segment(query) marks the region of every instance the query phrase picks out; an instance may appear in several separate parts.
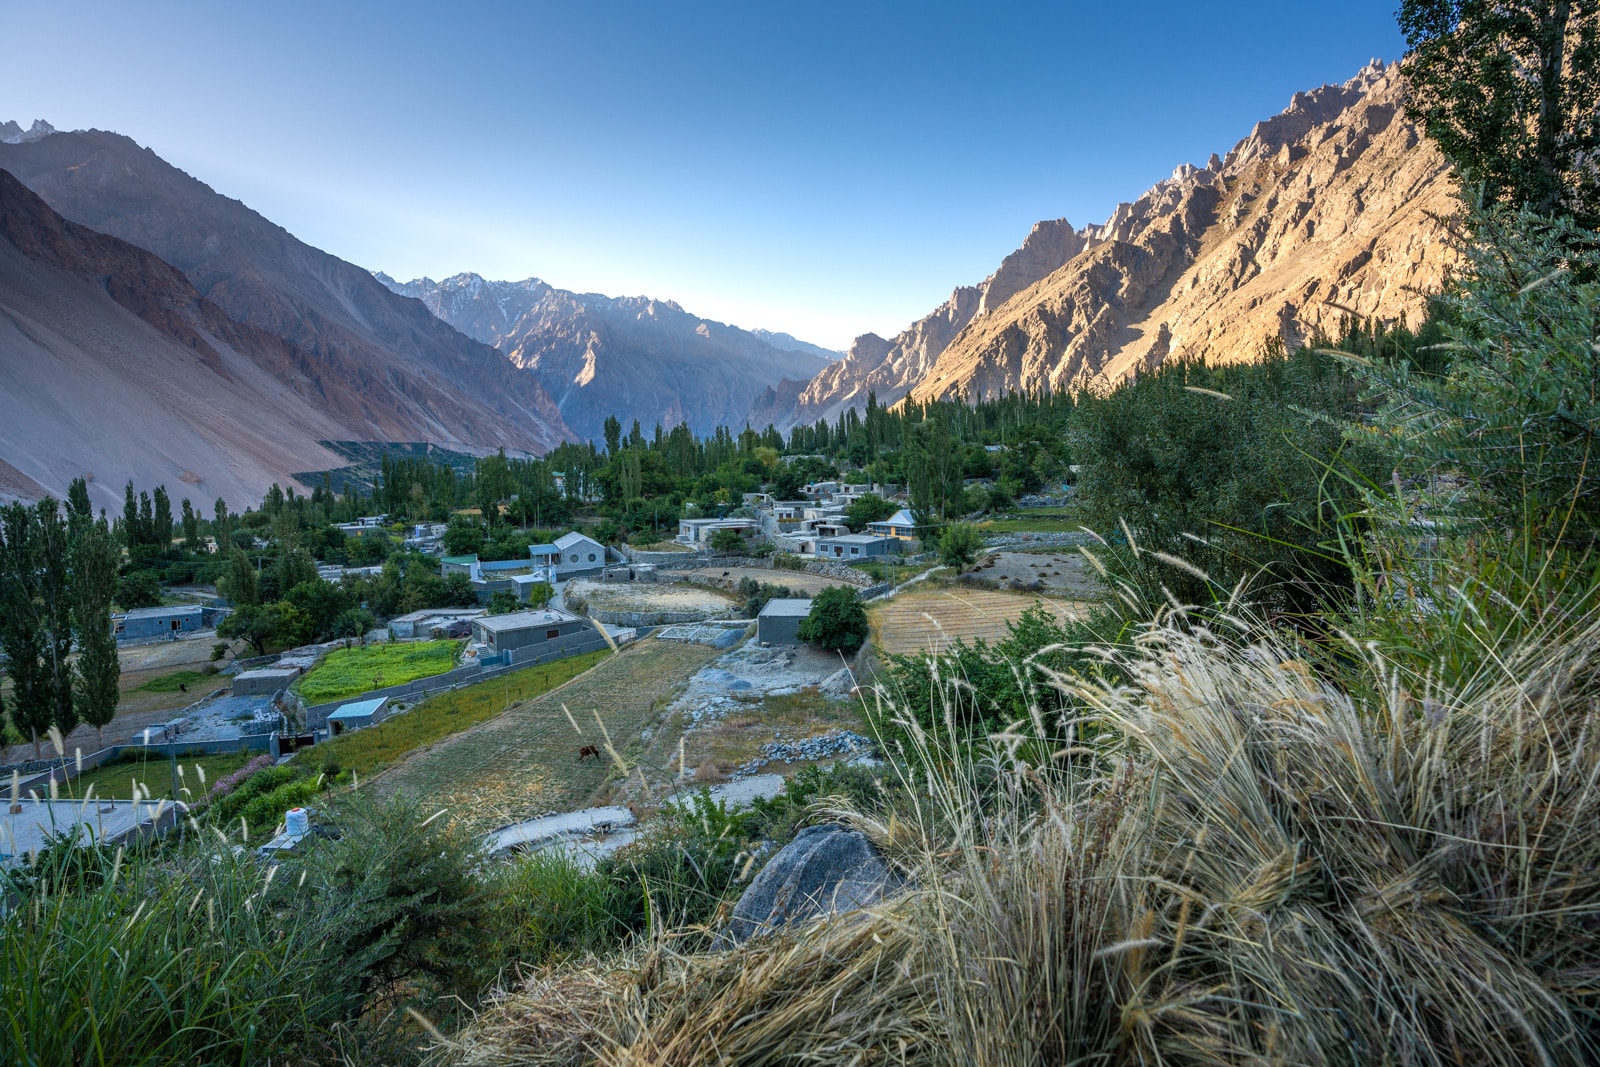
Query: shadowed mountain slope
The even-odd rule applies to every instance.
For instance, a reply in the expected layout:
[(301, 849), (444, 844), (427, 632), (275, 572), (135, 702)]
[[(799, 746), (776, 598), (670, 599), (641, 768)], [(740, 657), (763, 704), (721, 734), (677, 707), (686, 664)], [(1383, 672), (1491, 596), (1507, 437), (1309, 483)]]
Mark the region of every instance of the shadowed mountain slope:
[(393, 294), (364, 270), (311, 247), (237, 201), (226, 198), (123, 136), (97, 131), (51, 134), (27, 143), (0, 143), (0, 167), (9, 170), (64, 217), (147, 250), (183, 271), (196, 290), (233, 319), (277, 336), (297, 352), (296, 391), (348, 429), (345, 438), (428, 442), (480, 453), (500, 447), (519, 452), (538, 453), (571, 436), (553, 402), (534, 377), (518, 373), (492, 348), (456, 332), (417, 303)]
[(235, 321), (196, 291), (182, 272), (141, 248), (66, 221), (7, 172), (0, 170), (0, 381), (0, 498), (35, 499), (47, 492), (62, 497), (72, 477), (87, 476), (95, 504), (115, 511), (121, 507), (123, 484), (130, 478), (142, 486), (166, 483), (175, 498), (188, 495), (206, 508), (219, 495), (236, 508), (258, 501), (272, 482), (288, 482), (288, 472), (331, 467), (342, 461), (316, 442), (349, 435), (335, 412), (343, 405), (302, 373), (310, 357), (271, 333)]

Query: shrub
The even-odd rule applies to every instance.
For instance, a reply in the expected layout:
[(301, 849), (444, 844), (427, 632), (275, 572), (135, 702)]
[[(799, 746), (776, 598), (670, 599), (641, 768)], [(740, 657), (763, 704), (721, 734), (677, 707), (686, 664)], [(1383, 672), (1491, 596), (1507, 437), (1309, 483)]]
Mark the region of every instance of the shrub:
[(983, 537), (976, 527), (965, 523), (959, 523), (948, 526), (941, 536), (938, 543), (941, 561), (960, 570), (974, 561), (983, 549)]
[(253, 829), (266, 829), (276, 826), (290, 808), (300, 806), (322, 791), (323, 783), (315, 778), (299, 778), (282, 784), (267, 793), (258, 795), (246, 802), (240, 810), (240, 814), (247, 826)]
[(798, 637), (825, 650), (853, 652), (865, 641), (869, 631), (865, 610), (853, 589), (845, 586), (831, 586), (815, 595), (809, 613), (799, 626)]
[(211, 808), (212, 816), (220, 822), (232, 822), (248, 803), (271, 792), (296, 778), (297, 772), (289, 766), (268, 766), (244, 778), (229, 792), (216, 799)]

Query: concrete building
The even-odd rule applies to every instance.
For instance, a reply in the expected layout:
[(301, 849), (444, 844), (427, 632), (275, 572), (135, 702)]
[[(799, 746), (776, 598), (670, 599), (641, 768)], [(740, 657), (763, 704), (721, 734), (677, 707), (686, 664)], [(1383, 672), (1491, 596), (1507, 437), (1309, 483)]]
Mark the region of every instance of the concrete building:
[(795, 644), (799, 642), (798, 631), (800, 624), (811, 611), (812, 600), (808, 598), (777, 598), (769, 601), (757, 616), (757, 640), (766, 644)]
[(130, 641), (167, 636), (197, 631), (204, 628), (204, 612), (200, 605), (181, 605), (179, 606), (144, 608), (111, 615), (111, 622), (116, 641)]
[(571, 532), (555, 540), (554, 546), (557, 550), (555, 561), (557, 579), (564, 581), (573, 577), (603, 572), (607, 557), (607, 548), (596, 540), (581, 533)]
[(456, 622), (465, 622), (470, 627), (472, 621), (486, 614), (482, 609), (451, 608), (447, 609), (424, 609), (394, 618), (388, 623), (397, 639), (430, 639), (435, 631), (447, 632)]
[(538, 645), (554, 645), (570, 637), (590, 635), (603, 642), (587, 620), (563, 611), (551, 608), (478, 618), (473, 624), (474, 640), (490, 655), (516, 651)]
[(260, 695), (271, 695), (288, 687), (304, 671), (298, 666), (272, 665), (238, 673), (233, 680), (232, 691), (235, 696)]
[(914, 539), (916, 535), (916, 523), (908, 509), (901, 509), (885, 521), (867, 524), (867, 533), (874, 535), (902, 540)]
[(819, 538), (815, 554), (820, 558), (849, 562), (872, 557), (880, 557), (899, 552), (899, 543), (892, 538), (860, 534), (847, 535)]
[(382, 720), (388, 701), (386, 696), (343, 704), (326, 718), (330, 738), (351, 731), (373, 725)]

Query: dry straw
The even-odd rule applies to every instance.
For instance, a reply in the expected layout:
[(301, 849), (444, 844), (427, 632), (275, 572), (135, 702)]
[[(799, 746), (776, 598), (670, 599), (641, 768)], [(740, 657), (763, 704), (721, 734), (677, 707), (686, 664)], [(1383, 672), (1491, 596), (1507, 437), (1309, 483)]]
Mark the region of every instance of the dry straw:
[[(882, 907), (718, 955), (678, 956), (667, 938), (605, 960), (547, 970), (502, 997), (443, 1054), (470, 1064), (1361, 1064), (1582, 1064), (1600, 1062), (1600, 754), (1592, 679), (1600, 665), (1600, 626), (1500, 657), (1498, 684), (1412, 694), (1379, 652), (1352, 646), (1375, 695), (1360, 703), (1325, 681), (1281, 638), (1172, 611), (1125, 647), (1101, 649), (1108, 673), (1054, 678), (1073, 710), (1064, 721), (1027, 723), (976, 749), (956, 743), (947, 724), (926, 732), (908, 715), (910, 808), (883, 822), (855, 819), (910, 876), (913, 889)], [(1027, 761), (1019, 736), (1069, 737), (1070, 752)]]

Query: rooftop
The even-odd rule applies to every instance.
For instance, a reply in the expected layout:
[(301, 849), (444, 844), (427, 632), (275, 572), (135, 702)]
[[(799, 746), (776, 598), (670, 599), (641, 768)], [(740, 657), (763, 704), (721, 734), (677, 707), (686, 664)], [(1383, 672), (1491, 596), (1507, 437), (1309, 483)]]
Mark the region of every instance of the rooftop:
[(808, 615), (812, 606), (812, 600), (808, 598), (778, 598), (769, 601), (760, 613), (760, 617), (803, 617)]
[(366, 700), (346, 703), (342, 705), (328, 716), (329, 719), (340, 719), (363, 718), (369, 717), (381, 709), (386, 702), (387, 698), (380, 697)]
[(860, 545), (880, 543), (888, 539), (877, 535), (857, 534), (844, 534), (825, 538), (826, 541)]
[(167, 618), (177, 614), (198, 614), (202, 612), (202, 608), (198, 605), (174, 605), (134, 609), (120, 614), (116, 617), (127, 619), (158, 618)]
[(441, 562), (446, 564), (466, 566), (478, 561), (476, 554), (468, 555), (446, 556), (442, 557)]
[(583, 621), (580, 617), (557, 609), (541, 609), (498, 615), (486, 616), (475, 620), (475, 624), (491, 632), (499, 633), (537, 626)]

